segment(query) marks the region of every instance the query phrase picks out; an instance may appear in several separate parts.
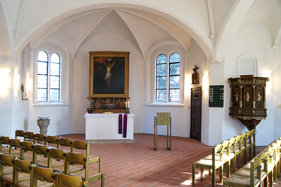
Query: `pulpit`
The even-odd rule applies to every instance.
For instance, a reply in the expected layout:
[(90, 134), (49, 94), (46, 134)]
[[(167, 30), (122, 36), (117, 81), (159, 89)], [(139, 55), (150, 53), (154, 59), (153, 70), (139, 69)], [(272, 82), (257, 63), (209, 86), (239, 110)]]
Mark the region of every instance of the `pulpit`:
[(269, 79), (265, 77), (256, 77), (249, 75), (245, 75), (238, 78), (229, 78), (228, 81), (230, 85), (231, 91), (231, 98), (229, 111), (229, 115), (233, 118), (240, 120), (249, 130), (255, 128), (259, 123), (263, 119), (267, 117), (267, 112), (265, 107), (266, 99), (266, 83)]

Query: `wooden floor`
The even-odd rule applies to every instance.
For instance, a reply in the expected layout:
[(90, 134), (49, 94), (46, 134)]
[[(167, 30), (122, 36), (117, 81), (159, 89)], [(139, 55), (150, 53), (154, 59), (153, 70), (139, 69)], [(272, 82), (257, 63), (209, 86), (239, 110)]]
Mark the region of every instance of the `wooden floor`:
[[(211, 153), (211, 148), (196, 141), (188, 138), (172, 137), (172, 151), (168, 151), (166, 148), (166, 137), (160, 135), (159, 138), (158, 151), (153, 150), (153, 135), (143, 134), (135, 134), (135, 143), (129, 144), (92, 144), (90, 151), (92, 155), (101, 157), (103, 161), (103, 172), (105, 175), (105, 186), (108, 187), (122, 186), (126, 187), (137, 186), (141, 187), (152, 186), (191, 186), (191, 181), (192, 163)], [(199, 171), (197, 169), (196, 180), (196, 186), (211, 186), (211, 177), (206, 173), (204, 182), (200, 180)], [(84, 139), (85, 135), (67, 135), (63, 137), (69, 137), (75, 139)], [(100, 186), (100, 183), (93, 181), (89, 186)], [(280, 177), (274, 186), (281, 186), (281, 179)], [(217, 186), (222, 186), (222, 184), (217, 184)], [(256, 149), (260, 151), (261, 147)]]

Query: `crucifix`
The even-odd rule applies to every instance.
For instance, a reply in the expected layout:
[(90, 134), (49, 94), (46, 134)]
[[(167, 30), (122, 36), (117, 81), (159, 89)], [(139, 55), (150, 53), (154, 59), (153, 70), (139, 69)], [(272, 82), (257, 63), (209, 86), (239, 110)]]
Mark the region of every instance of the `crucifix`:
[(199, 84), (199, 73), (196, 71), (200, 68), (195, 65), (195, 67), (193, 69), (192, 80), (192, 84)]

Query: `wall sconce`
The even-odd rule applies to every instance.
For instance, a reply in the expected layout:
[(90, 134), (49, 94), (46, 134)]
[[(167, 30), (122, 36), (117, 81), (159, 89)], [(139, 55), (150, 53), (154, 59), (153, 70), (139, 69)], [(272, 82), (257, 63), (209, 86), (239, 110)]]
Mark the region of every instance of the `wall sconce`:
[(21, 90), (21, 97), (22, 95), (21, 99), (24, 100), (28, 100), (26, 92), (24, 95), (24, 90), (25, 92), (24, 88), (24, 84), (22, 83), (20, 88)]

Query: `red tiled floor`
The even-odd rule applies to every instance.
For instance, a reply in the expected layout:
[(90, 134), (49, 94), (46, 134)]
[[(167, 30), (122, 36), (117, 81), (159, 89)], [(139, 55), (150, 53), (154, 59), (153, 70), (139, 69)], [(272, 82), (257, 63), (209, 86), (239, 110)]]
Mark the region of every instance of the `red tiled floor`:
[[(153, 135), (141, 134), (135, 134), (135, 143), (129, 144), (92, 144), (90, 150), (91, 155), (102, 157), (102, 171), (105, 175), (105, 186), (131, 187), (166, 186), (191, 186), (191, 181), (192, 163), (211, 153), (211, 148), (198, 142), (188, 138), (172, 137), (172, 151), (168, 151), (166, 148), (166, 136), (158, 136), (158, 151), (153, 150)], [(197, 170), (196, 181), (196, 186), (211, 186), (211, 176), (205, 175), (205, 181), (200, 181), (199, 170)], [(84, 139), (85, 135), (66, 135), (73, 139)], [(98, 186), (101, 184), (97, 181), (93, 181), (89, 186)], [(273, 186), (281, 186), (281, 179), (279, 178), (278, 183)], [(222, 185), (217, 183), (217, 187)], [(98, 168), (90, 168), (94, 170)]]

